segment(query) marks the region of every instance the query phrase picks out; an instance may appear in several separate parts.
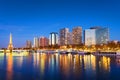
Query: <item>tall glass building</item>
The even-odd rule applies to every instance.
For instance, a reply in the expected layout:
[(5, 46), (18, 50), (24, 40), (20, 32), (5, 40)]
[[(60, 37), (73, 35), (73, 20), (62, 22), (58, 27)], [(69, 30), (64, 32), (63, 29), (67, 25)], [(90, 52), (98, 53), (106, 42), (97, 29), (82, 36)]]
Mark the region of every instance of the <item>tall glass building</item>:
[(96, 45), (99, 44), (97, 45), (102, 44), (107, 44), (109, 40), (109, 29), (107, 28), (95, 27), (91, 27), (93, 28), (87, 29), (84, 31), (84, 39), (85, 45), (89, 46), (92, 45)]
[(96, 44), (107, 44), (109, 40), (109, 29), (107, 28), (99, 28), (101, 29), (96, 29)]
[(90, 46), (91, 45), (95, 45), (96, 43), (96, 30), (94, 29), (86, 29), (84, 32), (84, 39), (85, 45)]

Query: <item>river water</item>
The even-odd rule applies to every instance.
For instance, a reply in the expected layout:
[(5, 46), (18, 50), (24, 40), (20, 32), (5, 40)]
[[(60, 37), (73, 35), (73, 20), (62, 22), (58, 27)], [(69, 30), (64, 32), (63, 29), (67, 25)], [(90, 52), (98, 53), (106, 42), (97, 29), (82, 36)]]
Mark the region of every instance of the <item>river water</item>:
[(50, 54), (42, 53), (43, 54), (37, 53), (29, 53), (24, 55), (22, 52), (22, 54), (18, 53), (14, 54), (5, 54), (1, 53), (0, 56), (0, 80), (120, 80), (120, 56), (116, 56), (112, 55), (113, 56), (108, 56), (96, 55), (98, 56), (90, 55), (84, 55), (74, 54), (76, 55), (70, 54), (57, 54), (59, 53), (54, 54)]

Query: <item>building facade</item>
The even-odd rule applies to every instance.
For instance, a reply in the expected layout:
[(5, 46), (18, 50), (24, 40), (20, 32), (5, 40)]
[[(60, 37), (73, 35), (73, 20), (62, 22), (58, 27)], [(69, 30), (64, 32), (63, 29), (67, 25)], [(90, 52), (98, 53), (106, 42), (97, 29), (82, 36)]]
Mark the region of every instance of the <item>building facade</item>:
[(40, 47), (44, 48), (45, 47), (49, 46), (49, 39), (45, 37), (40, 37), (39, 42), (40, 40)]
[(26, 48), (32, 48), (32, 42), (29, 40), (27, 40), (26, 43)]
[(95, 45), (96, 45), (96, 30), (94, 29), (86, 29), (84, 32), (84, 42), (86, 46)]
[(107, 44), (109, 40), (109, 29), (107, 28), (99, 28), (101, 29), (96, 29), (96, 44)]
[(68, 28), (62, 28), (64, 29), (60, 29), (59, 37), (60, 39), (60, 45), (63, 46), (71, 44), (70, 43), (70, 33)]
[(74, 27), (72, 31), (72, 43), (73, 45), (77, 45), (82, 44), (82, 28), (80, 27)]
[(52, 45), (50, 46), (54, 45), (52, 46), (57, 45), (58, 45), (58, 33), (54, 32), (52, 32), (51, 34), (50, 32), (49, 41), (49, 45)]
[(87, 29), (85, 30), (84, 34), (85, 42), (84, 40), (85, 44), (85, 45), (90, 46), (90, 45), (94, 45), (107, 44), (109, 40), (109, 29), (108, 28), (94, 27), (93, 28)]
[(39, 39), (40, 38), (36, 37), (34, 39), (34, 48), (39, 48)]

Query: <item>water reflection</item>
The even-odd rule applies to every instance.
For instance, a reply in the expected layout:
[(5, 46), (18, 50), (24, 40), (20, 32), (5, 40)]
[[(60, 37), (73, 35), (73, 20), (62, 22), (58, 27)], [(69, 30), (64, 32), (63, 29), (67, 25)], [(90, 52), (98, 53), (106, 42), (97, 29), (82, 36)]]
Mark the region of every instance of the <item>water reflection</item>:
[(20, 56), (17, 60), (17, 65), (20, 69), (22, 67), (23, 61), (23, 56)]
[[(88, 55), (84, 55), (74, 54), (76, 55), (70, 54), (62, 54), (54, 53), (56, 54), (51, 54), (41, 53), (43, 54), (37, 53), (29, 53), (28, 55), (24, 56), (15, 56), (12, 54), (6, 54), (5, 56), (1, 56), (2, 58), (6, 58), (0, 60), (1, 69), (3, 64), (4, 65), (3, 69), (6, 67), (6, 80), (10, 80), (15, 79), (20, 80), (17, 76), (20, 75), (20, 77), (24, 77), (21, 79), (24, 80), (27, 78), (28, 79), (35, 79), (37, 78), (42, 80), (45, 79), (49, 79), (54, 80), (52, 79), (63, 80), (71, 80), (83, 79), (87, 80), (91, 79), (94, 80), (99, 78), (102, 79), (109, 79), (114, 69), (118, 69), (118, 73), (120, 74), (120, 70), (119, 72), (120, 66), (120, 57), (112, 56), (100, 56)], [(105, 75), (109, 75), (110, 76), (105, 76)], [(27, 75), (29, 76), (24, 76)], [(6, 62), (6, 66), (5, 65)], [(18, 73), (19, 71), (19, 74)], [(100, 77), (101, 76), (103, 77)]]
[(12, 53), (10, 53), (7, 60), (7, 78), (6, 76), (7, 80), (12, 80), (13, 72), (13, 60)]
[(77, 54), (78, 55), (66, 54), (48, 54), (42, 53), (44, 54), (34, 54), (34, 66), (40, 66), (40, 73), (43, 75), (47, 73), (47, 72), (44, 71), (49, 70), (49, 71), (51, 75), (57, 72), (54, 71), (56, 71), (60, 74), (64, 75), (66, 79), (70, 77), (72, 75), (76, 76), (76, 78), (79, 78), (80, 75), (83, 75), (89, 77), (95, 76), (97, 73), (98, 68), (103, 69), (105, 72), (110, 71), (110, 58), (108, 57), (103, 56), (99, 56), (98, 60), (97, 58), (96, 60), (96, 56), (90, 55), (85, 55), (85, 56)]
[(108, 71), (109, 73), (110, 69), (110, 58), (108, 57), (103, 56), (102, 58), (101, 56), (101, 61), (100, 59), (99, 64), (100, 68), (104, 69), (104, 71)]

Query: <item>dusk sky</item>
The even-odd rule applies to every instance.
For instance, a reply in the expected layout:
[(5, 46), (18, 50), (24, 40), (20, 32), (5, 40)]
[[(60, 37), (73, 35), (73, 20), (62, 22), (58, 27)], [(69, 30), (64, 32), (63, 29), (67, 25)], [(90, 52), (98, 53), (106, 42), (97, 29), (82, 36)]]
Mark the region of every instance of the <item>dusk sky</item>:
[(16, 47), (21, 47), (25, 46), (25, 44), (26, 40), (30, 40), (33, 41), (33, 39), (35, 36), (40, 37), (40, 36), (44, 36), (48, 37), (50, 32), (59, 32), (59, 28), (60, 29), (65, 27), (70, 28), (70, 32), (74, 26), (80, 26), (84, 29), (82, 30), (95, 26), (109, 27), (110, 29), (110, 40), (120, 40), (120, 0), (0, 0), (0, 47), (7, 47), (9, 40), (9, 36), (10, 32), (12, 33), (13, 37), (13, 45)]

